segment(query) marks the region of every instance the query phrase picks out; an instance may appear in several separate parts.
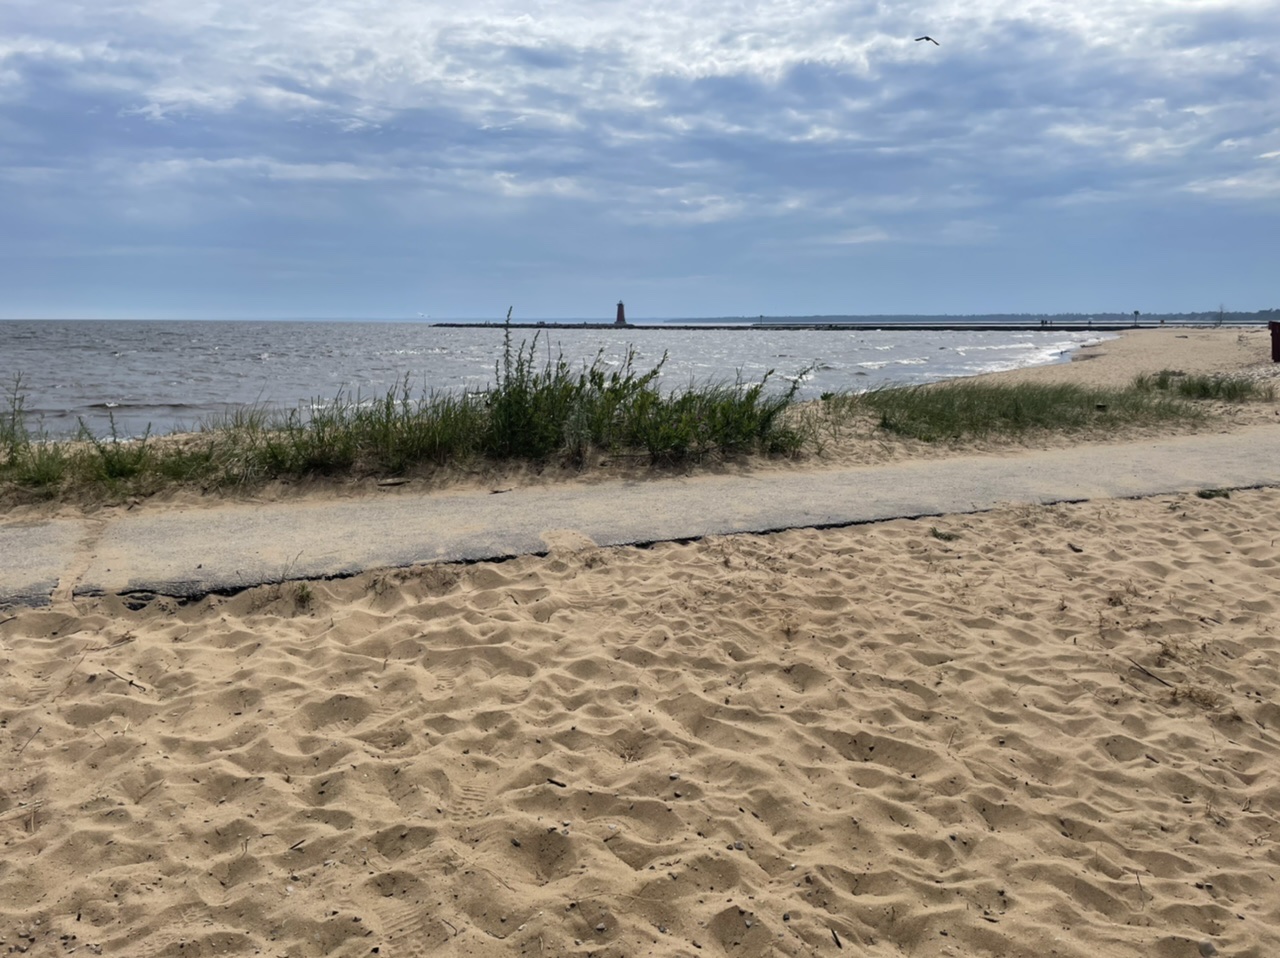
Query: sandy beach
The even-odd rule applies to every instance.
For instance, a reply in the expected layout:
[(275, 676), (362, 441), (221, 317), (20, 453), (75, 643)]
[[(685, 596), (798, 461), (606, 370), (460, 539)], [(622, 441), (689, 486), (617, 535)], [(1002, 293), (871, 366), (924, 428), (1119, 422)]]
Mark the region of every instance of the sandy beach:
[[(1280, 487), (1191, 495), (1039, 507), (1013, 505), (982, 514), (605, 550), (565, 532), (549, 555), (462, 566), (437, 565), (256, 589), (189, 602), (58, 596), (51, 608), (0, 610), (0, 953), (41, 955), (644, 956), (1275, 956), (1280, 943)], [(1266, 330), (1166, 328), (1127, 335), (1086, 350), (1076, 362), (997, 376), (1124, 385), (1137, 373), (1173, 369), (1275, 378)], [(1210, 428), (1276, 423), (1276, 402), (1234, 410)]]
[(1241, 375), (1260, 380), (1280, 380), (1280, 364), (1270, 363), (1270, 333), (1265, 327), (1243, 328), (1207, 328), (1166, 327), (1125, 333), (1120, 337), (1082, 348), (1074, 354), (1070, 363), (993, 374), (990, 378), (1002, 381), (1073, 382), (1122, 388), (1130, 383), (1136, 375), (1168, 369), (1191, 374), (1222, 374)]

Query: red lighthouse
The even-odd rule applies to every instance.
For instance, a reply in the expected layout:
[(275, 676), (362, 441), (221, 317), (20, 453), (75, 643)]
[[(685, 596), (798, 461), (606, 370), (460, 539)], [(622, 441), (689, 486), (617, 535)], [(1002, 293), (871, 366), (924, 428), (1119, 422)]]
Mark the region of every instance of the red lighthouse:
[(619, 301), (617, 305), (617, 309), (615, 323), (616, 326), (625, 326), (626, 322), (623, 302)]

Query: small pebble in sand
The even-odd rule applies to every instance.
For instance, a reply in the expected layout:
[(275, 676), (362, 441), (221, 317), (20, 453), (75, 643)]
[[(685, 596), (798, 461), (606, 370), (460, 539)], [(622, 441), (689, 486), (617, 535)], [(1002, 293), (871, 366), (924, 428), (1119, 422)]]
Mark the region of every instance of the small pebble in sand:
[(1205, 958), (1210, 958), (1218, 954), (1218, 950), (1212, 941), (1206, 939), (1199, 942), (1198, 946), (1199, 954)]
[(672, 781), (676, 781), (680, 779), (680, 775), (677, 773), (671, 773), (668, 778)]
[(604, 923), (600, 923), (595, 926), (595, 930), (600, 933), (605, 932), (607, 927)]

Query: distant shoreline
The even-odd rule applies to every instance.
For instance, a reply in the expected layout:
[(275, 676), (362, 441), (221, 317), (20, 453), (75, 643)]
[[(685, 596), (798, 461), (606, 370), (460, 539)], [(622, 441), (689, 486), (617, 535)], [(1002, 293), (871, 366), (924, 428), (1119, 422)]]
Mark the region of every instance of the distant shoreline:
[[(720, 324), (716, 323), (628, 323), (622, 326), (612, 322), (587, 322), (538, 321), (534, 322), (509, 323), (510, 328), (519, 330), (564, 329), (659, 331), (681, 330), (686, 331), (875, 331), (879, 330), (956, 332), (1017, 331), (1119, 332), (1146, 329), (1176, 328), (1203, 329), (1223, 328), (1252, 329), (1260, 327), (1261, 322), (1234, 322), (1219, 324), (1194, 323), (1110, 322), (1072, 321), (1041, 324), (1025, 322), (972, 322), (956, 321), (934, 322), (749, 322)], [(501, 321), (456, 321), (425, 324), (437, 328), (503, 328), (508, 325)]]

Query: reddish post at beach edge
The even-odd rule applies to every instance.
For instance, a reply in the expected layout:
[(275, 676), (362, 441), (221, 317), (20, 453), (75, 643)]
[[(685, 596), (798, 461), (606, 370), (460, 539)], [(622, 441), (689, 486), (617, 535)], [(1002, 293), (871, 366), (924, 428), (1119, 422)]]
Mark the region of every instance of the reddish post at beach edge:
[[(1280, 362), (1280, 322), (1273, 321), (1268, 323), (1271, 336), (1271, 358), (1273, 362)], [(621, 303), (619, 309), (621, 312)]]

